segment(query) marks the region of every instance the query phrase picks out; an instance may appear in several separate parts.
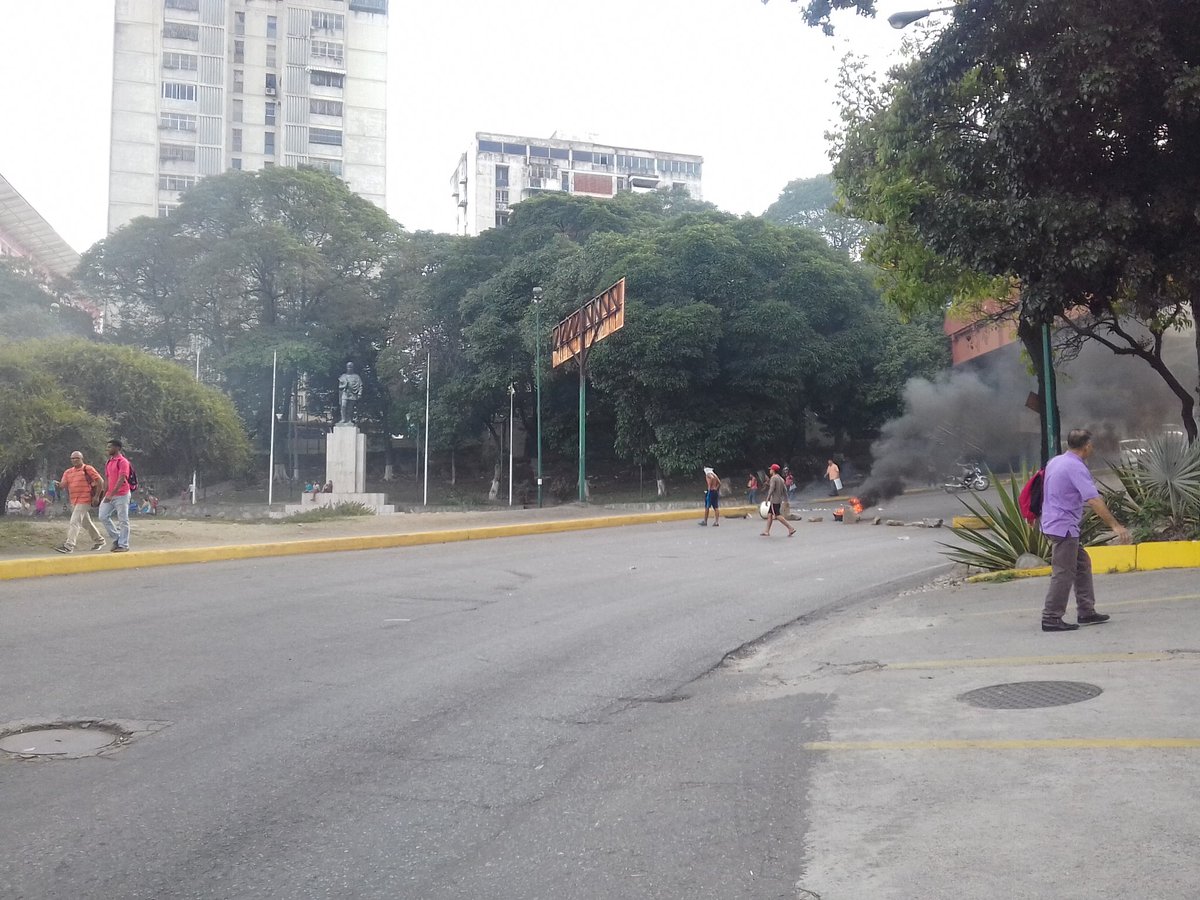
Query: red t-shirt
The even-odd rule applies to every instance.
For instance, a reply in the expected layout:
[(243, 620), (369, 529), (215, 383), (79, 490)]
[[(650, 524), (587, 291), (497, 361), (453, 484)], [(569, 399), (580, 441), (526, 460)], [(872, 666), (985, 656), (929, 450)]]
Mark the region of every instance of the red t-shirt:
[[(110, 458), (106, 464), (106, 482), (108, 486), (106, 496), (114, 495), (118, 496), (127, 495), (131, 493), (128, 481), (130, 466), (128, 459), (120, 454)], [(118, 490), (112, 490), (116, 486), (123, 474), (126, 480)]]

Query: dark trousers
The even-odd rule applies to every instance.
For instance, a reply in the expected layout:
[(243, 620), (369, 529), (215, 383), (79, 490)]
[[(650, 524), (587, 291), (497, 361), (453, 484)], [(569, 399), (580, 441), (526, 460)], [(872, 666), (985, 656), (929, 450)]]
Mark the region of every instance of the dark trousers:
[(1092, 569), (1090, 558), (1082, 546), (1078, 537), (1061, 537), (1046, 535), (1053, 547), (1051, 561), (1052, 573), (1045, 601), (1043, 620), (1061, 619), (1067, 608), (1070, 592), (1074, 588), (1078, 616), (1087, 616), (1095, 612), (1095, 602)]

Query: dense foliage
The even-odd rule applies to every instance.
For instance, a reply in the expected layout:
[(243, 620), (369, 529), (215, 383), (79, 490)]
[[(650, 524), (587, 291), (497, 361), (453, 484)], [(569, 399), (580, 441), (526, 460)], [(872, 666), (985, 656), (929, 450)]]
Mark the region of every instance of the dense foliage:
[(18, 476), (32, 477), (39, 463), (48, 462), (51, 472), (65, 470), (70, 450), (81, 449), (92, 463), (102, 460), (105, 441), (114, 436), (122, 440), (140, 472), (184, 477), (196, 469), (212, 478), (240, 473), (248, 461), (249, 449), (242, 425), (229, 399), (219, 391), (197, 383), (186, 369), (140, 351), (81, 340), (47, 340), (0, 347), (0, 417), (4, 422), (4, 440), (0, 447), (0, 496), (5, 497)]

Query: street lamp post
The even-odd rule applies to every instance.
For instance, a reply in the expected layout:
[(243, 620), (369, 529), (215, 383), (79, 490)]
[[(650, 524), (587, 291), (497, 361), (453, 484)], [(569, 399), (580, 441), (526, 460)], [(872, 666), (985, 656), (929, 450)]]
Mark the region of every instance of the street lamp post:
[(537, 452), (536, 475), (538, 509), (542, 508), (543, 503), (542, 450), (541, 409), (540, 374), (540, 349), (542, 338), (540, 327), (540, 308), (543, 291), (539, 285), (532, 288), (533, 301), (535, 312), (535, 386), (536, 396), (536, 432)]
[(913, 23), (934, 13), (951, 11), (956, 7), (952, 6), (946, 6), (937, 8), (896, 12), (888, 17), (888, 22), (894, 29), (902, 29)]

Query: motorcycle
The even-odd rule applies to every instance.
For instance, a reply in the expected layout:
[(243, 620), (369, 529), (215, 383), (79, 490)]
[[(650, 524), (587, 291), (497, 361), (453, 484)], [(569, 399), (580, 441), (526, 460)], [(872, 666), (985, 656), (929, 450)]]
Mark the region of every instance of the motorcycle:
[(960, 463), (961, 474), (951, 475), (947, 477), (943, 486), (946, 493), (955, 493), (963, 491), (984, 491), (990, 487), (990, 478), (977, 463)]

